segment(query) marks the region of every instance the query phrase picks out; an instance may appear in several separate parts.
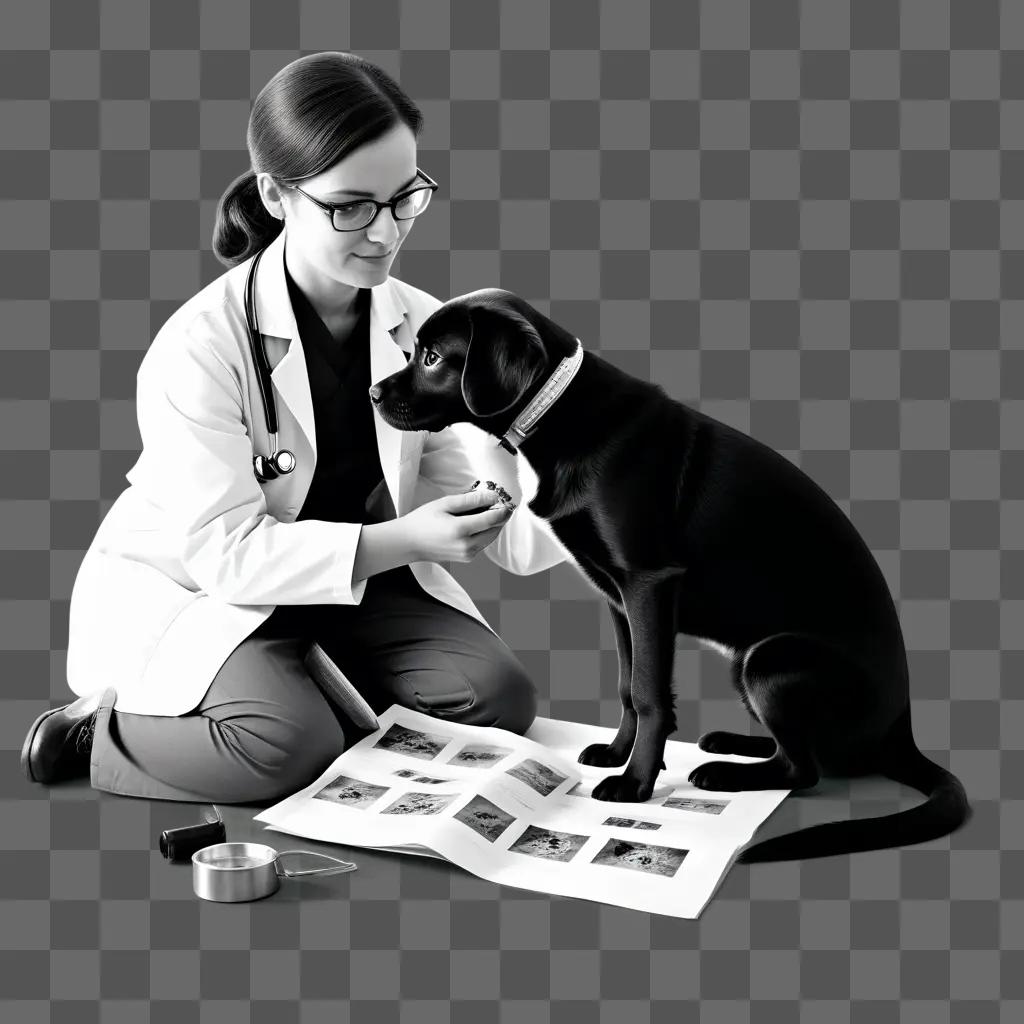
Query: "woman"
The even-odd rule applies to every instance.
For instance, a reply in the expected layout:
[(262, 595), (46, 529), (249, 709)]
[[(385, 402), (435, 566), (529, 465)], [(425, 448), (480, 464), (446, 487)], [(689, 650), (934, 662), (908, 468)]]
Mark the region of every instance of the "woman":
[[(221, 198), (214, 231), (214, 253), (230, 268), (177, 310), (157, 334), (138, 372), (137, 407), (143, 450), (84, 558), (71, 598), (67, 674), (78, 701), (39, 717), (26, 738), (21, 760), (30, 779), (46, 782), (86, 773), (97, 790), (160, 799), (231, 802), (272, 801), (309, 784), (346, 746), (345, 716), (334, 711), (304, 667), (304, 657), (315, 640), (378, 713), (395, 703), (454, 722), (525, 732), (535, 717), (536, 693), (525, 669), (438, 561), (468, 561), (483, 549), (495, 563), (519, 575), (539, 572), (568, 557), (552, 532), (525, 507), (514, 457), (489, 443), (471, 458), (460, 426), (437, 432), (400, 432), (383, 422), (371, 406), (368, 387), (406, 364), (420, 324), (442, 301), (388, 275), (390, 264), (437, 185), (415, 166), (420, 111), (382, 69), (347, 52), (327, 52), (301, 57), (277, 73), (255, 100), (246, 137), (253, 170), (239, 177)], [(276, 439), (269, 433), (246, 322), (245, 282), (258, 253), (252, 304), (269, 366), (278, 420)], [(510, 513), (485, 492), (466, 493), (479, 477), (503, 483), (518, 504)], [(276, 474), (253, 460), (279, 452)]]

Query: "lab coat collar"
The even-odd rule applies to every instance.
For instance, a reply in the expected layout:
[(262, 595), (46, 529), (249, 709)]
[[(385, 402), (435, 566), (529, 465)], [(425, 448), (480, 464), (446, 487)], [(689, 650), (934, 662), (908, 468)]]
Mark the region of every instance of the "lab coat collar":
[[(272, 370), (271, 379), (278, 397), (288, 405), (310, 445), (315, 463), (316, 449), (314, 414), (305, 358), (289, 295), (284, 264), (286, 228), (266, 248), (258, 266), (254, 287), (256, 312), (261, 336), (284, 340), (265, 345)], [(397, 331), (405, 319), (408, 309), (394, 280), (390, 277), (371, 288), (370, 321), (370, 380), (366, 381), (367, 388), (404, 367), (415, 346), (414, 331)], [(399, 504), (399, 467), (419, 435), (392, 427), (374, 410), (375, 427), (382, 466), (397, 508)], [(275, 360), (269, 352), (287, 344), (287, 350)]]
[[(285, 275), (284, 257), (287, 228), (284, 228), (266, 248), (259, 264), (255, 286), (255, 302), (258, 322), (261, 334), (293, 340), (298, 333), (288, 291)], [(403, 321), (407, 308), (389, 275), (383, 282), (371, 288), (371, 325), (390, 332)]]

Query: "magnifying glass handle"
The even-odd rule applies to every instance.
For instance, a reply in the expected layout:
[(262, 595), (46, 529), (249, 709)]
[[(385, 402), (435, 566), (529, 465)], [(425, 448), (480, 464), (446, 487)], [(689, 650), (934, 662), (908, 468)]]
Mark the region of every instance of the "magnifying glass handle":
[(320, 874), (324, 875), (342, 873), (357, 869), (357, 864), (314, 851), (298, 850), (284, 850), (278, 853), (278, 860), (288, 854), (300, 854), (321, 857), (333, 861), (342, 866), (290, 871), (278, 863), (278, 873), (287, 878)]

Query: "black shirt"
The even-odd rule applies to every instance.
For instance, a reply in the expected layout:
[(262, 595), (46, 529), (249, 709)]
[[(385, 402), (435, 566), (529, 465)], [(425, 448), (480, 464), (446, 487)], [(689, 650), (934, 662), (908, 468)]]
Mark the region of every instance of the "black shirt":
[(285, 265), (285, 275), (304, 354), (312, 399), (317, 454), (313, 478), (297, 520), (316, 519), (337, 522), (366, 522), (366, 499), (378, 484), (384, 487), (373, 412), (368, 390), (371, 384), (369, 330), (370, 290), (362, 287), (357, 298), (358, 320), (350, 336), (339, 341), (334, 338), (305, 295), (294, 282)]

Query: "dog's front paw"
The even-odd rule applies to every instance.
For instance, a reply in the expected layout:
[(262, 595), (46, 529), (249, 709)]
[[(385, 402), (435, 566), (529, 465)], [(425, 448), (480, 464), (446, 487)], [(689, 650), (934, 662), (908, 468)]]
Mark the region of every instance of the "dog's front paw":
[(609, 776), (601, 780), (593, 789), (591, 797), (598, 800), (614, 802), (643, 802), (649, 799), (654, 788), (653, 780), (646, 784), (641, 783), (637, 778), (627, 773), (622, 775)]
[(743, 789), (742, 781), (745, 766), (729, 762), (709, 762), (699, 766), (690, 773), (688, 780), (694, 786), (701, 789), (724, 792), (730, 791), (735, 792)]
[(618, 767), (625, 763), (628, 758), (628, 752), (620, 754), (612, 744), (594, 743), (585, 748), (578, 757), (578, 763), (600, 767)]

